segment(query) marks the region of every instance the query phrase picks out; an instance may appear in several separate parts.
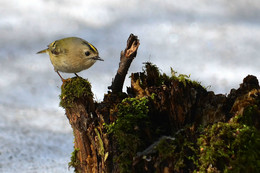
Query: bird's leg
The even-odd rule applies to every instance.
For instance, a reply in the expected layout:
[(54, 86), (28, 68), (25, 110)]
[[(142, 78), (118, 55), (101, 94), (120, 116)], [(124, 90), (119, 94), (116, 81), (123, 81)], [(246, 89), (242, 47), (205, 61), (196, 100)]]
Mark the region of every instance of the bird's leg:
[(63, 83), (65, 80), (65, 79), (61, 76), (59, 72), (57, 70), (57, 73), (61, 79)]
[(75, 77), (80, 77), (76, 74), (78, 73), (73, 73), (77, 76)]

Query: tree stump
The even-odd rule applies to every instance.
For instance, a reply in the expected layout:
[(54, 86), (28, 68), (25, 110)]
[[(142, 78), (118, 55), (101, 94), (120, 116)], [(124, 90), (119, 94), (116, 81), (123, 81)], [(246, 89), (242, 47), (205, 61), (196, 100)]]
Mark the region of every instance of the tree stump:
[[(161, 74), (157, 67), (149, 62), (145, 63), (144, 71), (131, 74), (131, 86), (127, 88), (127, 93), (121, 93), (126, 74), (131, 63), (137, 54), (137, 50), (140, 43), (137, 37), (131, 34), (127, 42), (126, 49), (121, 54), (118, 71), (110, 87), (111, 91), (106, 94), (102, 102), (98, 103), (94, 101), (90, 83), (86, 80), (80, 77), (65, 80), (61, 88), (60, 105), (64, 108), (75, 137), (74, 148), (69, 165), (75, 168), (75, 172), (92, 173), (143, 172), (156, 172), (160, 173), (177, 172), (191, 172), (195, 171), (210, 172), (238, 171), (247, 172), (259, 172), (259, 163), (256, 161), (260, 159), (260, 87), (256, 77), (250, 75), (245, 78), (239, 89), (232, 89), (228, 96), (214, 93), (207, 90), (197, 82), (190, 80), (189, 76), (181, 74), (177, 76), (173, 70), (171, 76)], [(245, 166), (241, 166), (246, 159), (249, 163)], [(213, 153), (216, 149), (219, 153)]]

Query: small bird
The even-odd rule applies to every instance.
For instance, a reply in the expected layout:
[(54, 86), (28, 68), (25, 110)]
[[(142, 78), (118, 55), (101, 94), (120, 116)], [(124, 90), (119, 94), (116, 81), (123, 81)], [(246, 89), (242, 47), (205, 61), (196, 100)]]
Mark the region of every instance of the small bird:
[(97, 49), (91, 44), (83, 39), (76, 37), (67, 37), (69, 38), (65, 38), (58, 40), (57, 40), (51, 43), (47, 46), (49, 48), (37, 52), (37, 54), (44, 53), (45, 53), (49, 54), (51, 62), (52, 63), (54, 67), (54, 71), (57, 72), (60, 77), (63, 82), (64, 80), (58, 71), (68, 73), (73, 73), (78, 77), (77, 73), (83, 70), (85, 70), (91, 67), (97, 60), (104, 61), (104, 60), (99, 57), (99, 54)]

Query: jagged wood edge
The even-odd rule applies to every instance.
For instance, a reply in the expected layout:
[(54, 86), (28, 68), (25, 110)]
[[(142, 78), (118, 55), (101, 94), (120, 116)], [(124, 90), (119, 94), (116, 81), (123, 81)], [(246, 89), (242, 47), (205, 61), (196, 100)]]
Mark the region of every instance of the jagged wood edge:
[(129, 68), (134, 58), (136, 57), (138, 48), (140, 44), (138, 37), (131, 33), (127, 41), (127, 45), (125, 50), (123, 51), (121, 51), (119, 67), (115, 76), (114, 80), (112, 81), (112, 85), (107, 88), (110, 89), (112, 90), (112, 93), (117, 93), (122, 92), (122, 90), (125, 78)]

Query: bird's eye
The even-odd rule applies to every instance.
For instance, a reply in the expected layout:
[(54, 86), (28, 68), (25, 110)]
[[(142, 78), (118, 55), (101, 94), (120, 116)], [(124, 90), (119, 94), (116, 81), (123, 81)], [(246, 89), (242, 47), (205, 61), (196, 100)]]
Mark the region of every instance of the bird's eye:
[(87, 50), (85, 53), (86, 56), (89, 56), (90, 54), (89, 50), (88, 52)]

